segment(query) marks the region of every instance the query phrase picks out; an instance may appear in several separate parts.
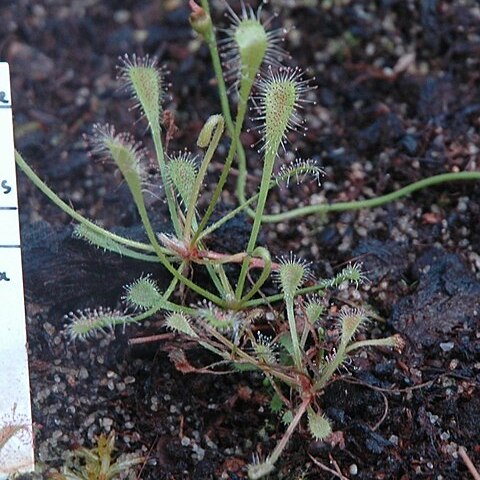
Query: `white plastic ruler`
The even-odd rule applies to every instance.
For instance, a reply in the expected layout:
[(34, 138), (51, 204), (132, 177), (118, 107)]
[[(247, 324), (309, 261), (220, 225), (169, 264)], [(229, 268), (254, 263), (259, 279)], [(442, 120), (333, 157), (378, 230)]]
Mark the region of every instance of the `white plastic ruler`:
[(25, 323), (25, 315), (17, 196), (14, 151), (12, 110), (9, 67), (7, 63), (0, 62), (0, 480), (14, 473), (32, 471), (34, 467), (32, 426)]

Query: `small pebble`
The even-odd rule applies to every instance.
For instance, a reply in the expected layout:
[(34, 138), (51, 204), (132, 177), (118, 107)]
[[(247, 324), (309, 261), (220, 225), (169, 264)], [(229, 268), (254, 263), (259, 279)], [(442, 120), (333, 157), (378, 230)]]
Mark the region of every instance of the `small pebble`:
[(102, 424), (104, 428), (108, 431), (110, 431), (111, 427), (113, 426), (114, 420), (108, 417), (106, 417), (102, 419)]
[(203, 460), (205, 455), (205, 450), (199, 446), (195, 444), (193, 447), (194, 453), (195, 451), (196, 456), (199, 461)]
[(48, 322), (44, 322), (43, 325), (44, 330), (51, 336), (53, 336), (55, 332), (55, 327), (51, 324)]
[(394, 445), (398, 445), (399, 439), (399, 437), (395, 435), (391, 435), (389, 438), (389, 442), (393, 444)]
[(438, 422), (439, 418), (439, 416), (431, 413), (432, 412), (427, 412), (427, 416), (429, 417), (430, 422), (432, 425)]
[(124, 9), (119, 10), (115, 11), (113, 17), (116, 23), (121, 24), (127, 23), (130, 19), (131, 15), (129, 11)]
[(84, 426), (87, 427), (88, 427), (94, 423), (95, 419), (95, 415), (96, 414), (92, 413), (84, 420)]
[(452, 342), (443, 342), (441, 343), (440, 344), (440, 348), (445, 352), (447, 352), (453, 349), (454, 347), (454, 343)]

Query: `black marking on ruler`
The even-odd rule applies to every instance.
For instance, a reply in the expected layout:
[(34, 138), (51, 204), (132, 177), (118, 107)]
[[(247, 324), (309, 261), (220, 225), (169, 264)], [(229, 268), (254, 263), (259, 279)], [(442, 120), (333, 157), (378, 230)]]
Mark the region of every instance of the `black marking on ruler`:
[(0, 91), (0, 102), (4, 104), (9, 104), (9, 101), (6, 97), (6, 92), (2, 91)]
[(0, 206), (0, 210), (8, 210), (10, 211), (19, 209), (16, 207), (4, 207)]
[(21, 245), (17, 244), (19, 245), (0, 245), (0, 248), (21, 248)]

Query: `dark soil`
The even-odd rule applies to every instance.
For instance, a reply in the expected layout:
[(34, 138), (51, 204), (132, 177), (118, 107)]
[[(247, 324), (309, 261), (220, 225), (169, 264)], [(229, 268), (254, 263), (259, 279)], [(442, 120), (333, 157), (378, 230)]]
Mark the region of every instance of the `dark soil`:
[[(301, 218), (265, 227), (263, 240), (275, 256), (291, 250), (313, 262), (318, 277), (329, 276), (350, 260), (361, 261), (370, 282), (361, 289), (361, 297), (379, 313), (368, 334), (376, 337), (399, 332), (408, 343), (402, 355), (387, 350), (362, 352), (354, 359), (350, 372), (329, 387), (322, 400), (340, 441), (335, 445), (313, 442), (305, 431), (295, 433), (272, 478), (335, 478), (317, 465), (321, 463), (342, 472), (343, 478), (376, 479), (448, 479), (471, 478), (457, 451), (463, 445), (474, 463), (480, 466), (480, 278), (480, 184), (467, 182), (443, 185), (373, 210)], [(93, 250), (70, 237), (70, 221), (19, 173), (33, 409), (36, 433), (36, 453), (41, 477), (64, 463), (65, 452), (81, 445), (91, 446), (95, 435), (116, 430), (118, 453), (144, 453), (148, 458), (138, 476), (143, 479), (242, 479), (252, 454), (267, 455), (280, 437), (284, 427), (270, 411), (261, 378), (250, 375), (210, 376), (178, 373), (168, 359), (166, 342), (128, 347), (128, 339), (160, 332), (160, 318), (86, 343), (72, 343), (65, 337), (63, 315), (78, 308), (117, 305), (126, 283), (149, 272), (162, 284), (166, 281), (164, 273)], [(302, 158), (313, 157), (326, 171), (322, 187), (306, 183), (272, 194), (269, 211), (288, 210), (301, 204), (355, 200), (383, 194), (435, 173), (480, 169), (480, 8), (476, 0), (276, 1), (280, 16), (272, 21), (290, 27), (285, 47), (314, 80), (318, 103), (306, 107), (307, 137), (291, 136), (292, 146)], [(124, 228), (137, 235), (138, 219), (127, 190), (109, 164), (89, 160), (82, 139), (94, 122), (110, 122), (145, 139), (146, 128), (127, 107), (131, 104), (114, 79), (116, 59), (125, 52), (155, 55), (168, 67), (171, 86), (165, 107), (175, 112), (179, 131), (169, 148), (193, 148), (203, 121), (219, 109), (207, 48), (190, 33), (187, 1), (52, 0), (41, 2), (20, 0), (2, 4), (0, 55), (11, 67), (17, 148), (46, 182), (80, 211), (109, 228)], [(218, 249), (234, 238), (242, 243), (250, 226), (244, 218), (212, 240)], [(259, 166), (257, 153), (249, 152), (252, 179), (248, 189), (255, 190)], [(163, 203), (150, 198), (159, 225), (166, 225)], [(215, 19), (223, 24), (223, 2), (215, 2)], [(225, 196), (226, 209), (233, 204), (233, 196)], [(245, 144), (257, 141), (254, 129)], [(337, 292), (341, 300), (349, 292)]]

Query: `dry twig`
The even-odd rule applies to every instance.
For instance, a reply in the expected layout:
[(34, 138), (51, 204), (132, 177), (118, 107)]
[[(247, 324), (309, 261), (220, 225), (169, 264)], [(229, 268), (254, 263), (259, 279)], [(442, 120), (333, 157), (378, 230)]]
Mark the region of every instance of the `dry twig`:
[(332, 469), (327, 466), (321, 462), (311, 455), (309, 454), (310, 459), (319, 467), (325, 471), (326, 471), (339, 478), (342, 480), (349, 480), (348, 477), (345, 477), (340, 470), (337, 463), (331, 459), (336, 467), (335, 470)]
[(463, 446), (459, 446), (458, 453), (462, 459), (468, 469), (474, 480), (480, 480), (480, 474), (471, 460), (467, 453), (465, 448)]

